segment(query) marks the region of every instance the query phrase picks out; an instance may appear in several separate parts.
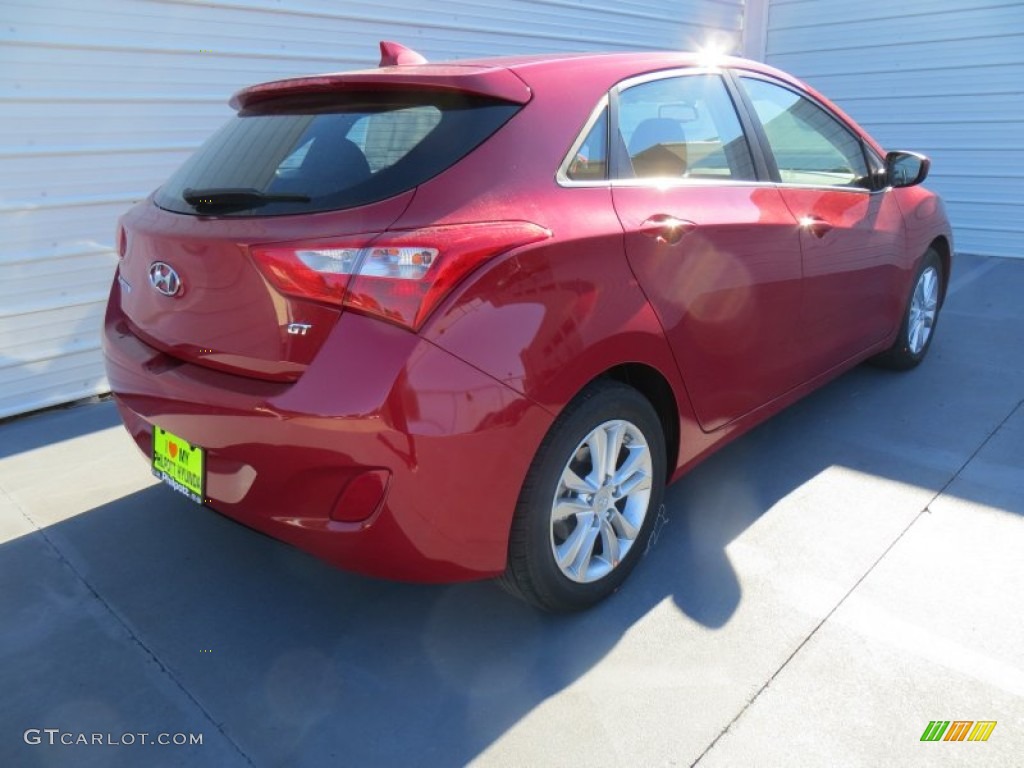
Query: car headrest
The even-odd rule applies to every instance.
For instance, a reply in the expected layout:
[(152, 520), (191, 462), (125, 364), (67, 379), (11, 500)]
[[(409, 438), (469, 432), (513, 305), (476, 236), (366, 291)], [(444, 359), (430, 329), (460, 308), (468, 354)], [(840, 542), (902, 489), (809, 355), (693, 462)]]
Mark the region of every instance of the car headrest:
[(679, 122), (671, 119), (658, 117), (645, 120), (638, 125), (630, 138), (628, 148), (636, 177), (681, 177), (687, 170), (687, 155), (685, 134)]

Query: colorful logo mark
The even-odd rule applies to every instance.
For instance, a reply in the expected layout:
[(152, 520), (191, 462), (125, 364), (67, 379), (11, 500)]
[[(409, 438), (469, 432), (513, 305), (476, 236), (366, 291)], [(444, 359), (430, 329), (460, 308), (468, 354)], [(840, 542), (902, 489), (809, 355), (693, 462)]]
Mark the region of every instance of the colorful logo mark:
[(998, 721), (930, 721), (920, 740), (925, 741), (987, 741)]

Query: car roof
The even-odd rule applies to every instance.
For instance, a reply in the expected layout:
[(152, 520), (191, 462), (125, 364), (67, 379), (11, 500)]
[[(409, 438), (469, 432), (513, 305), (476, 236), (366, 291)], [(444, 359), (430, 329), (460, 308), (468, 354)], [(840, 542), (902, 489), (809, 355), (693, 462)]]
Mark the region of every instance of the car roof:
[[(446, 63), (465, 66), (477, 66), (502, 67), (515, 70), (557, 68), (568, 61), (592, 63), (611, 69), (619, 69), (627, 75), (633, 71), (646, 69), (650, 67), (660, 68), (694, 66), (706, 63), (707, 56), (698, 52), (670, 51), (641, 51), (637, 52), (574, 52), (491, 57), (453, 61)], [(723, 66), (728, 66), (727, 62), (737, 62), (742, 60), (735, 57), (722, 56), (715, 60)]]
[(634, 76), (668, 69), (697, 67), (706, 68), (741, 69), (773, 76), (804, 89), (809, 86), (787, 73), (765, 64), (745, 58), (700, 51), (649, 51), (645, 52), (575, 53), (487, 58), (451, 63), (472, 66), (502, 67), (518, 74), (528, 81), (556, 77), (563, 73), (615, 82)]
[(583, 78), (606, 89), (623, 79), (668, 69), (694, 67), (739, 69), (771, 76), (810, 94), (841, 117), (878, 151), (884, 153), (880, 145), (840, 108), (809, 85), (781, 70), (753, 60), (698, 51), (643, 51), (606, 53), (574, 52), (495, 57), (385, 66), (369, 69), (330, 73), (272, 81), (244, 88), (233, 95), (229, 103), (236, 109), (245, 109), (259, 102), (294, 93), (312, 94), (347, 90), (421, 87), (493, 97), (520, 104), (530, 102), (533, 88), (549, 86), (562, 87)]

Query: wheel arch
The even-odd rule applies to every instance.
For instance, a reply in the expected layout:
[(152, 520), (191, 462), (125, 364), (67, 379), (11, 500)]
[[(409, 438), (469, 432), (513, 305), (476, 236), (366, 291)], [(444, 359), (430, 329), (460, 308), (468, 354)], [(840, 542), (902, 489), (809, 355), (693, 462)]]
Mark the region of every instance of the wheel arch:
[(952, 251), (949, 240), (944, 236), (940, 235), (929, 243), (929, 249), (934, 250), (939, 256), (942, 268), (941, 302), (944, 303), (951, 273)]
[(656, 413), (661, 424), (665, 440), (666, 464), (670, 477), (673, 468), (677, 466), (680, 446), (680, 417), (679, 408), (672, 387), (659, 370), (642, 363), (624, 363), (611, 368), (598, 377), (618, 381), (635, 389), (650, 402)]

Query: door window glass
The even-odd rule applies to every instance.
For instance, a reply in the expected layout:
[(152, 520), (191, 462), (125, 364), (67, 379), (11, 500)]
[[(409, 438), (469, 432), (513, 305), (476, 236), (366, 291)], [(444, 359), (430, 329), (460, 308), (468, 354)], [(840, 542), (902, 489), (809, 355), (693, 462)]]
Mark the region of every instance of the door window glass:
[(783, 183), (838, 186), (868, 186), (868, 169), (860, 141), (834, 117), (813, 102), (786, 88), (758, 79), (743, 77), (742, 81), (763, 127)]
[(730, 179), (748, 180), (757, 178), (750, 152), (733, 104), (719, 75), (691, 75), (654, 80), (628, 88), (619, 95), (619, 132), (631, 165), (623, 175), (644, 178)]

